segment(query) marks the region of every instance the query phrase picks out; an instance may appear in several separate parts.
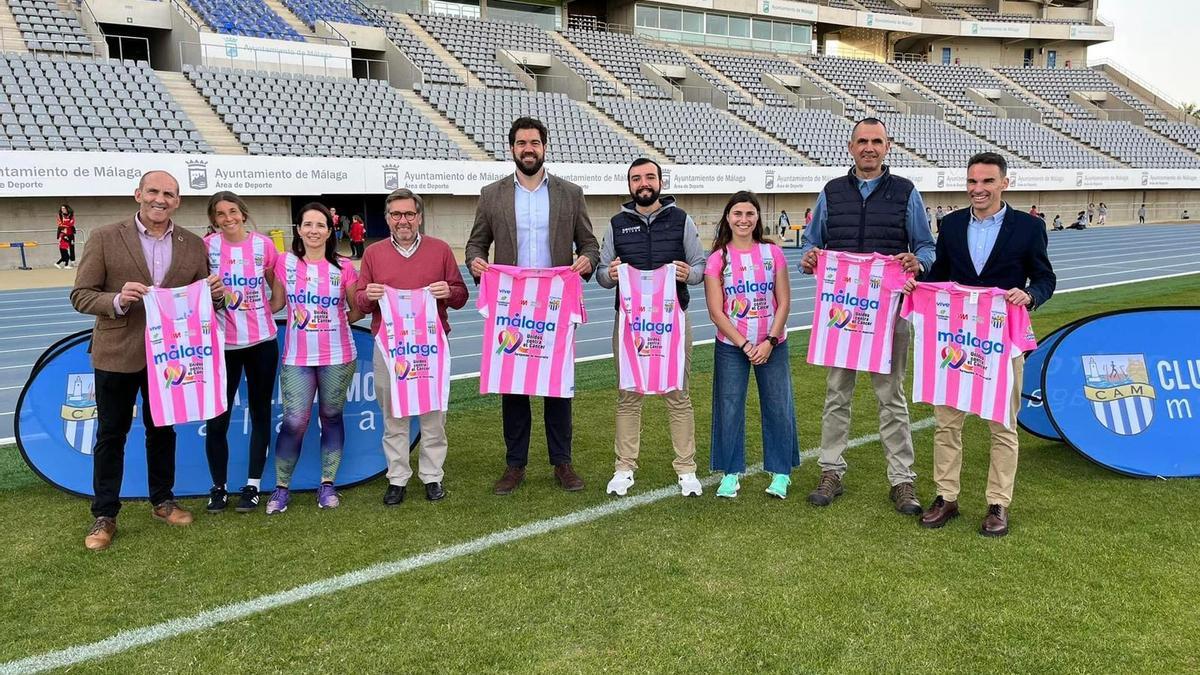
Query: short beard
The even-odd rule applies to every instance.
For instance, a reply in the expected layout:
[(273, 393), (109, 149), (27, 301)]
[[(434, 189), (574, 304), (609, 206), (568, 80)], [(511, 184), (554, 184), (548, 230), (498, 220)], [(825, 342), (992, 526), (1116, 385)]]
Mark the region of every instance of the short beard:
[(649, 197), (641, 197), (641, 191), (633, 193), (632, 197), (636, 205), (642, 207), (649, 207), (658, 201), (661, 193), (658, 191), (652, 191)]
[(519, 171), (528, 177), (531, 177), (537, 175), (544, 165), (544, 158), (539, 158), (533, 166), (532, 168), (526, 168), (521, 158), (515, 155), (514, 156), (514, 160)]

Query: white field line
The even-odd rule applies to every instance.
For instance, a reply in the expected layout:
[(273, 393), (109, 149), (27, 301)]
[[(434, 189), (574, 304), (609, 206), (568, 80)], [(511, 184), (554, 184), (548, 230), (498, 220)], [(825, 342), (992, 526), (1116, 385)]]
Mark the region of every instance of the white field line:
[[(476, 539), (398, 560), (382, 563), (278, 592), (204, 611), (194, 615), (120, 633), (99, 641), (0, 664), (0, 675), (33, 673), (62, 668), (122, 653), (132, 649), (186, 634), (200, 631), (257, 614), (386, 579), (418, 569), (479, 553), (500, 546), (586, 523), (654, 503), (679, 494), (678, 486), (667, 486), (625, 498), (617, 498), (600, 505), (490, 534)], [(850, 440), (848, 447), (852, 448), (879, 441), (879, 434), (872, 434)], [(930, 417), (911, 423), (911, 431), (919, 431), (933, 426), (934, 419)], [(720, 478), (714, 474), (704, 478), (701, 483), (711, 487)], [(815, 457), (820, 449), (811, 449), (801, 453), (802, 460)], [(748, 468), (745, 476), (762, 472), (761, 463)]]

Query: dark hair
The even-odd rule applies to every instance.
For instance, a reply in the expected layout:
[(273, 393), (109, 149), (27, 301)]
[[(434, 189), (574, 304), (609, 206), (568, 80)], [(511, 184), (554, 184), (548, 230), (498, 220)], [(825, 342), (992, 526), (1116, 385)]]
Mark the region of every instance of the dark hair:
[(972, 156), (968, 162), (968, 169), (977, 164), (993, 165), (998, 167), (1003, 178), (1007, 173), (1008, 163), (1004, 157), (998, 153), (992, 152), (981, 152)]
[(354, 214), (351, 218), (352, 222), (362, 222), (363, 220), (362, 216), (358, 214)]
[(389, 207), (392, 202), (397, 200), (410, 199), (414, 201), (416, 207), (417, 213), (423, 215), (423, 199), (418, 195), (406, 188), (400, 188), (391, 192), (385, 199), (385, 210)]
[[(331, 235), (327, 238), (324, 255), (325, 259), (336, 268), (341, 269), (339, 258), (336, 251), (337, 241), (333, 234), (332, 215), (329, 209), (325, 205), (318, 202), (310, 202), (302, 207), (299, 212), (300, 220), (303, 221), (303, 214), (309, 211), (318, 211), (325, 217), (325, 224)], [(294, 227), (294, 233), (292, 245), (292, 253), (302, 259), (305, 254), (305, 245), (299, 233), (299, 222)]]
[(539, 133), (540, 138), (543, 145), (547, 144), (548, 140), (548, 132), (546, 127), (540, 120), (526, 116), (516, 119), (511, 126), (508, 135), (508, 140), (510, 148), (515, 144), (517, 132), (521, 130), (532, 129), (536, 129)]
[(60, 205), (59, 214), (61, 217), (63, 209), (66, 209), (66, 217), (73, 217), (74, 213), (73, 214), (73, 210), (68, 204), (64, 203)]
[(230, 191), (221, 191), (214, 194), (210, 199), (207, 208), (207, 214), (211, 225), (215, 225), (216, 207), (219, 202), (224, 201), (233, 203), (245, 217), (246, 222), (250, 222), (250, 212), (244, 201), (236, 194)]
[(732, 230), (728, 220), (731, 209), (736, 205), (742, 203), (751, 203), (760, 216), (751, 235), (753, 240), (757, 243), (765, 243), (763, 235), (763, 227), (761, 217), (762, 211), (760, 203), (754, 192), (742, 190), (735, 193), (731, 196), (724, 208), (723, 213), (717, 227), (717, 232), (712, 245), (712, 251), (720, 250), (722, 254), (722, 266), (719, 274), (724, 275), (724, 270), (728, 263), (727, 245), (732, 239)]
[(865, 117), (855, 123), (852, 129), (851, 138), (853, 138), (857, 130), (860, 125), (879, 125), (883, 127), (885, 132), (885, 137), (890, 139), (887, 130), (886, 124), (881, 119), (874, 117)]
[(658, 176), (661, 180), (662, 172), (661, 166), (655, 161), (646, 157), (639, 157), (632, 162), (627, 170), (627, 182), (628, 182), (630, 173), (633, 169), (647, 164), (651, 164), (655, 166), (657, 171)]

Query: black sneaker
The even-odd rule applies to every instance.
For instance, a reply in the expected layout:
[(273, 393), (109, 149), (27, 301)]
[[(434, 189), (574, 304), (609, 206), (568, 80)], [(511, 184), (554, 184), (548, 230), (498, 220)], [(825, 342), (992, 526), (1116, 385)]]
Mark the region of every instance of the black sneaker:
[(234, 511), (241, 513), (247, 513), (255, 511), (259, 503), (259, 489), (253, 486), (248, 485), (242, 488), (237, 506)]
[(225, 510), (228, 504), (228, 497), (226, 489), (222, 487), (214, 486), (210, 490), (209, 500), (206, 506), (207, 513), (219, 513)]

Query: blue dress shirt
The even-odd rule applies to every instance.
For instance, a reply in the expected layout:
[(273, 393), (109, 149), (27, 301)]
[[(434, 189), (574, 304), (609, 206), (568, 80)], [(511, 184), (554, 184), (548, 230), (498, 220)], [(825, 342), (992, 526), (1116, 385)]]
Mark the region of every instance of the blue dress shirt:
[(548, 173), (543, 175), (543, 179), (536, 189), (531, 191), (522, 186), (514, 174), (514, 191), (518, 266), (529, 268), (547, 268), (552, 267), (550, 240)]
[(1000, 210), (984, 219), (978, 219), (972, 209), (967, 230), (967, 240), (971, 259), (977, 274), (981, 274), (984, 267), (993, 249), (1007, 210), (1007, 205), (1002, 203)]

